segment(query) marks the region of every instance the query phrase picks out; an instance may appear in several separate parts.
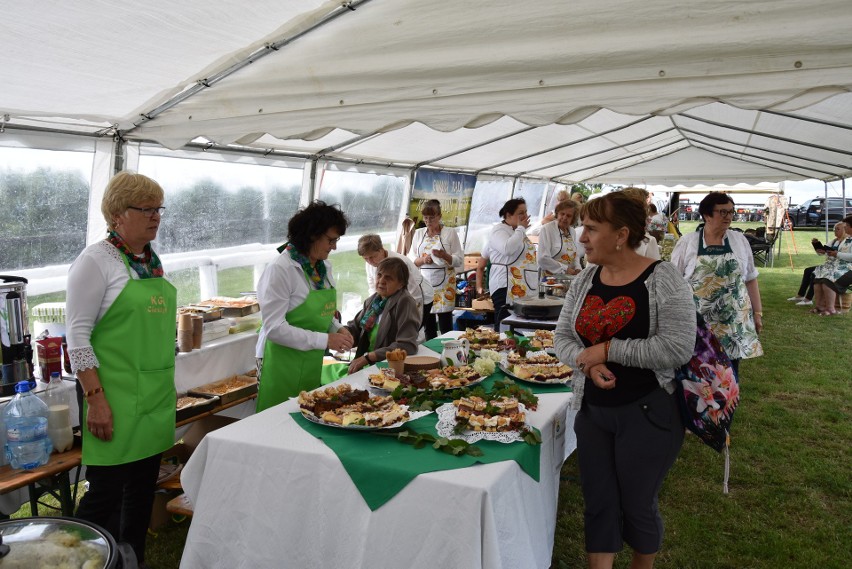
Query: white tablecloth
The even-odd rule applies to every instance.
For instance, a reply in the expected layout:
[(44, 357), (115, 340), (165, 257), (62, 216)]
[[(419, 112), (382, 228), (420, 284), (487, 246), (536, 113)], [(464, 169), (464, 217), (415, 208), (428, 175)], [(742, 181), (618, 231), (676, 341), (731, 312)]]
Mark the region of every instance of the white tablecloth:
[(254, 332), (245, 332), (237, 334), (233, 334), (202, 344), (201, 349), (178, 353), (175, 362), (175, 383), (178, 393), (184, 393), (189, 389), (234, 375), (244, 373), (255, 368), (255, 346), (259, 335)]
[[(374, 512), (369, 509), (334, 453), (326, 445), (303, 430), (288, 414), (298, 409), (295, 399), (206, 435), (181, 474), (182, 485), (196, 508), (181, 561), (181, 568), (364, 568), (377, 569), (424, 568), (540, 569), (550, 567), (561, 464), (575, 447), (569, 392), (540, 395), (539, 410), (528, 415), (528, 421), (542, 431), (540, 482), (536, 482), (511, 461), (419, 475), (398, 494)], [(345, 378), (348, 383), (365, 383), (367, 371)], [(433, 353), (421, 347), (420, 353)]]

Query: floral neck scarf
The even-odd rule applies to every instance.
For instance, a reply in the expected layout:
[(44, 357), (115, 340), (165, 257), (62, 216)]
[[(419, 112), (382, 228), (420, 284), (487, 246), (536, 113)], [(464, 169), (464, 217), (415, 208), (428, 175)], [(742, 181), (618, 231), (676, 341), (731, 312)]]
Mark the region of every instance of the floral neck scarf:
[(305, 274), (311, 282), (315, 290), (322, 290), (326, 288), (327, 280), (327, 269), (325, 263), (321, 261), (316, 262), (316, 267), (312, 266), (309, 259), (295, 248), (292, 243), (288, 242), (278, 248), (279, 253), (286, 251), (294, 261), (300, 264)]
[(375, 325), (379, 317), (383, 311), (389, 299), (390, 298), (383, 298), (377, 294), (366, 312), (359, 322), (365, 333), (366, 332), (370, 332)]
[(136, 272), (140, 279), (159, 278), (164, 276), (164, 271), (160, 260), (156, 253), (151, 248), (150, 243), (145, 245), (142, 256), (138, 256), (134, 253), (119, 234), (114, 231), (109, 231), (107, 241), (113, 245), (125, 255), (131, 268)]

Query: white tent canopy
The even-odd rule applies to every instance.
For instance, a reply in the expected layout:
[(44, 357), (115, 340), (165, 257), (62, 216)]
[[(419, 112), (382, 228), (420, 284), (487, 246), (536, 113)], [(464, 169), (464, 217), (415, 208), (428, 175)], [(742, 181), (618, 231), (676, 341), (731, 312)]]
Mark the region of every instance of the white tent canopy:
[(45, 128), (155, 142), (174, 149), (198, 139), (288, 156), (410, 167), (422, 166), (560, 181), (675, 185), (845, 178), (852, 174), (852, 16), (848, 0), (766, 0), (688, 3), (663, 0), (563, 1), (362, 0), (343, 3), (314, 0), (255, 0), (245, 3), (191, 0), (177, 3), (157, 0), (138, 5), (109, 1), (72, 3), (57, 0), (15, 4), (7, 10), (0, 54), (5, 79), (0, 102), (0, 142), (22, 130)]

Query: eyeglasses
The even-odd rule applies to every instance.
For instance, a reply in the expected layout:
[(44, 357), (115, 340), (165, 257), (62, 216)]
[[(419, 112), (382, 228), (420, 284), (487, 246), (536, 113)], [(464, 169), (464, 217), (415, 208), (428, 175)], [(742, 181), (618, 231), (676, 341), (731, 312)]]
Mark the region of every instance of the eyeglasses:
[(735, 211), (734, 209), (715, 209), (714, 212), (722, 217), (731, 217), (734, 215)]
[(324, 236), (329, 243), (329, 244), (334, 245), (335, 245), (340, 241), (341, 237), (339, 236), (335, 238), (329, 237), (326, 233)]
[(166, 208), (161, 206), (162, 207), (150, 208), (143, 208), (132, 206), (128, 206), (128, 210), (129, 209), (135, 210), (140, 212), (147, 217), (152, 218), (156, 214), (162, 216)]

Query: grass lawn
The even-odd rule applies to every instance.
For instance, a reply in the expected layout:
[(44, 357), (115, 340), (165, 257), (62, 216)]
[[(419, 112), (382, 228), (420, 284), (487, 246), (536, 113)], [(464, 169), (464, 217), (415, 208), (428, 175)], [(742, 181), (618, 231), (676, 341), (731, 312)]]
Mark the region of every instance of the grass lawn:
[[(666, 525), (666, 538), (656, 566), (661, 569), (780, 569), (843, 568), (852, 566), (852, 459), (852, 390), (849, 361), (851, 316), (819, 317), (785, 300), (796, 293), (803, 268), (822, 262), (808, 243), (813, 236), (825, 242), (824, 231), (795, 230), (798, 253), (792, 253), (790, 233), (783, 234), (782, 251), (773, 268), (759, 268), (764, 311), (764, 357), (744, 361), (741, 366), (741, 402), (734, 419), (732, 431), (730, 494), (722, 495), (724, 458), (690, 435), (660, 494), (660, 506)], [(583, 505), (575, 454), (563, 466), (553, 558), (553, 569), (584, 568)], [(149, 538), (148, 565), (157, 569), (177, 568), (189, 523), (171, 523)], [(332, 259), (338, 279), (355, 284), (364, 281), (362, 260), (340, 253)], [(220, 272), (220, 292), (228, 295), (251, 288), (250, 279), (236, 270)], [(617, 556), (616, 568), (629, 566), (629, 553)], [(682, 231), (693, 231), (695, 223), (681, 223)], [(759, 224), (735, 224), (744, 228)]]

